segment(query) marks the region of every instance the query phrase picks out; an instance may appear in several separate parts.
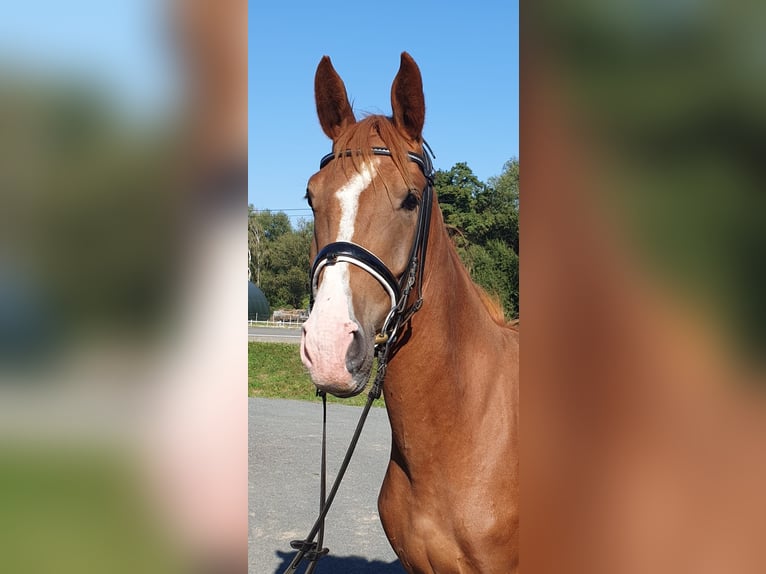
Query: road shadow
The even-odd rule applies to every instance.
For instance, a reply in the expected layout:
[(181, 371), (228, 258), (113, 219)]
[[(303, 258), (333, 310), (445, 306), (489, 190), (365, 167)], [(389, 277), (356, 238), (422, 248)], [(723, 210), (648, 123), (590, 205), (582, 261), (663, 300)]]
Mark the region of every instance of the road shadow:
[[(321, 558), (315, 570), (315, 574), (407, 574), (398, 560), (390, 563), (378, 560), (371, 561), (365, 558), (357, 556), (335, 556), (331, 554)], [(292, 561), (296, 552), (289, 552), (277, 551), (276, 553), (281, 562), (273, 574), (282, 574)], [(306, 567), (306, 561), (298, 569), (299, 574), (304, 572)]]

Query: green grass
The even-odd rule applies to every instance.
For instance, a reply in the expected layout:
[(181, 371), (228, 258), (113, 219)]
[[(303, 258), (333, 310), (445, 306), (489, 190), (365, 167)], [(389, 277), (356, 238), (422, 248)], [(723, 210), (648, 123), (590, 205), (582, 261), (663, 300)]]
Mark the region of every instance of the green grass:
[(145, 476), (132, 469), (131, 461), (120, 457), (113, 449), (99, 449), (66, 445), (65, 439), (60, 445), (55, 441), (48, 446), (32, 441), (28, 444), (0, 444), (0, 534), (2, 538), (0, 560), (3, 572), (54, 572), (58, 574), (84, 574), (108, 572), (117, 574), (181, 572), (180, 565), (172, 550), (171, 539), (159, 525), (158, 514), (140, 482)]
[[(248, 396), (252, 397), (275, 398), (316, 401), (320, 400), (316, 395), (316, 390), (307, 372), (300, 359), (298, 345), (282, 343), (248, 342)], [(328, 395), (328, 401), (343, 404), (361, 406), (366, 403), (369, 386), (357, 397), (341, 399)], [(375, 406), (383, 406), (383, 398), (375, 401)]]

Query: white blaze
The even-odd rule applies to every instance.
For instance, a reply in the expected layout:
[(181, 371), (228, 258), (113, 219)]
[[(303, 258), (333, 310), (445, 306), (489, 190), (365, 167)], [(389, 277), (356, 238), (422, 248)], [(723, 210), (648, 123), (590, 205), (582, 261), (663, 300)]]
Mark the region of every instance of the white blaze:
[[(311, 370), (312, 376), (325, 382), (345, 383), (350, 376), (345, 366), (346, 352), (358, 326), (354, 320), (349, 280), (348, 263), (324, 266), (321, 282), (315, 297), (315, 302), (309, 319), (304, 326), (304, 336), (302, 346), (302, 354), (304, 362)], [(373, 173), (371, 166), (365, 165), (359, 173), (355, 173), (336, 193), (340, 206), (340, 219), (336, 241), (351, 241), (354, 234), (360, 195), (372, 183)]]
[(351, 241), (354, 232), (360, 194), (371, 184), (373, 177), (372, 171), (369, 166), (365, 165), (362, 169), (361, 173), (357, 173), (343, 186), (336, 193), (340, 203), (341, 211), (341, 215), (338, 233), (336, 241)]
[[(364, 165), (360, 173), (355, 173), (336, 193), (341, 209), (341, 214), (337, 236), (335, 241), (351, 241), (354, 234), (360, 195), (371, 184), (373, 177), (372, 169), (368, 165)], [(331, 306), (344, 306), (347, 320), (352, 319), (351, 298), (349, 282), (348, 264), (327, 266), (324, 268), (322, 280), (316, 296), (316, 303), (323, 308), (328, 302)], [(338, 317), (342, 314), (341, 309), (326, 309), (333, 316)]]

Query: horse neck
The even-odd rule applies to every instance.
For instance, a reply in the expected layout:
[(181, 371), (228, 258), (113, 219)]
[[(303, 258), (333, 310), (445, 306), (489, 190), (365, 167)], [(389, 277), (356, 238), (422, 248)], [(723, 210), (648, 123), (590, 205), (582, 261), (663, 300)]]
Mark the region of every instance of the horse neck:
[(491, 318), (446, 232), (439, 207), (434, 204), (423, 288), (423, 305), (400, 335), (402, 343), (389, 364), (384, 386), (384, 391), (395, 444), (411, 433), (437, 435), (442, 427), (446, 430), (453, 426), (457, 416), (472, 408), (464, 385), (482, 384), (469, 374), (475, 367), (476, 352), (488, 336), (493, 336), (493, 331), (500, 328)]

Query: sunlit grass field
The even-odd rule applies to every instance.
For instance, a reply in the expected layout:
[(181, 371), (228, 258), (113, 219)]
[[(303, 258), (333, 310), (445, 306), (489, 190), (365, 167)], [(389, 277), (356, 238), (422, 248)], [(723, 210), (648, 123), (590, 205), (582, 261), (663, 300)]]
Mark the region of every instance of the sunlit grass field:
[[(319, 401), (314, 387), (300, 359), (298, 345), (283, 343), (248, 342), (248, 393), (249, 397), (282, 398), (289, 399)], [(358, 396), (346, 399), (338, 399), (328, 394), (328, 401), (349, 405), (361, 406), (366, 403), (369, 386)], [(383, 398), (375, 401), (375, 406), (383, 406)]]

